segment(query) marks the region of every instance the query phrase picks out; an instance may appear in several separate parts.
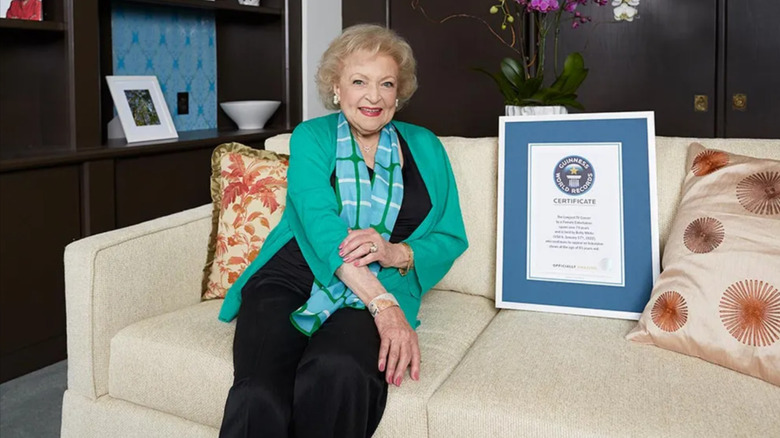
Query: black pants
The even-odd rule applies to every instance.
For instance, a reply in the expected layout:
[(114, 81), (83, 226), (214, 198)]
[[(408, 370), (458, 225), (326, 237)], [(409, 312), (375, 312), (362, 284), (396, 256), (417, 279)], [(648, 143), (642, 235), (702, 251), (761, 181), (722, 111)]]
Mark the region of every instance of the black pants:
[(224, 417), (220, 432), (220, 438), (248, 437), (279, 438), (286, 437), (370, 437), (378, 425), (385, 407), (388, 387), (377, 366), (380, 340), (372, 318), (367, 311), (344, 308), (337, 311), (309, 338), (294, 328), (289, 319), (290, 314), (308, 300), (313, 277), (294, 240), (275, 256), (248, 281), (242, 292), (242, 303), (238, 317), (234, 341), (234, 382), (227, 399)]

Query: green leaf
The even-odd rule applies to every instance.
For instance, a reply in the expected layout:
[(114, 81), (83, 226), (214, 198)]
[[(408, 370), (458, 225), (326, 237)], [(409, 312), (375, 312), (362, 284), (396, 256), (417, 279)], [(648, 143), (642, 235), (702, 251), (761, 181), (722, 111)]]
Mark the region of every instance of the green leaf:
[(588, 70), (586, 69), (581, 71), (574, 73), (567, 77), (566, 82), (561, 89), (561, 91), (568, 94), (571, 93), (575, 93), (588, 75)]
[(588, 70), (584, 68), (584, 60), (581, 54), (574, 52), (567, 56), (564, 64), (564, 68), (561, 74), (552, 85), (551, 88), (559, 91), (563, 93), (568, 94), (576, 92), (579, 87), (587, 76)]
[(531, 78), (526, 80), (522, 87), (519, 87), (517, 94), (520, 99), (527, 98), (531, 97), (539, 91), (542, 85), (543, 81), (543, 77), (537, 77), (535, 78)]
[(576, 100), (577, 96), (576, 94), (566, 94), (548, 101), (548, 105), (561, 105), (578, 109), (583, 110), (585, 109), (583, 105)]
[(524, 72), (521, 65), (515, 60), (511, 58), (504, 58), (500, 65), (503, 76), (514, 86), (519, 89), (522, 88), (523, 84), (526, 80)]
[(580, 53), (576, 52), (572, 52), (566, 57), (564, 64), (564, 72), (568, 70), (571, 71), (584, 70), (584, 59)]
[(526, 98), (519, 101), (518, 105), (525, 106), (540, 106), (545, 105), (547, 104), (543, 101), (538, 99), (532, 98)]
[(506, 105), (514, 105), (517, 100), (517, 89), (503, 76), (499, 74), (495, 74), (481, 68), (474, 68), (474, 70), (485, 74), (492, 78), (494, 80), (503, 96)]
[(531, 97), (540, 101), (545, 105), (548, 105), (550, 101), (559, 98), (564, 95), (558, 91), (554, 89), (550, 88), (544, 88), (539, 90)]

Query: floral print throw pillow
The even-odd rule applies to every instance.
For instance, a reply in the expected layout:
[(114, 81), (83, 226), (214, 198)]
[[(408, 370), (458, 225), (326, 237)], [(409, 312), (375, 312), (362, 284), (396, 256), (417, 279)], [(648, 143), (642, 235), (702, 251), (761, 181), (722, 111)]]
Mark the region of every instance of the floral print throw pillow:
[(227, 143), (217, 147), (212, 154), (211, 194), (213, 202), (213, 222), (207, 262), (204, 271), (204, 284), (203, 299), (224, 298), (227, 291), (244, 270), (257, 256), (267, 235), (280, 220), (284, 209), (287, 187), (286, 175), (289, 162), (289, 156), (256, 149), (237, 143)]

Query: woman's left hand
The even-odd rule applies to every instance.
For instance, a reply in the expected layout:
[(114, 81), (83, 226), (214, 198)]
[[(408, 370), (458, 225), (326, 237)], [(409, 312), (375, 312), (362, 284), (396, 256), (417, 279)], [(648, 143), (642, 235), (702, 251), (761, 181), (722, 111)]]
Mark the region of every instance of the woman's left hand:
[[(349, 230), (349, 234), (344, 240), (339, 247), (340, 251), (339, 253), (345, 263), (352, 263), (356, 266), (365, 266), (375, 261), (379, 262), (384, 267), (404, 267), (406, 254), (404, 249), (398, 244), (394, 244), (387, 241), (373, 228), (359, 230)], [(370, 251), (375, 247), (376, 251)]]

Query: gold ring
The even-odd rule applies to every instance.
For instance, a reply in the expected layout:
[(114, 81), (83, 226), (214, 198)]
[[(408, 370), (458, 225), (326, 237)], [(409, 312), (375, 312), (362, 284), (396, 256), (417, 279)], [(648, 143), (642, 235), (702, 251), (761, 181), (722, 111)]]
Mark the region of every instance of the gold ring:
[(376, 253), (378, 250), (378, 248), (376, 244), (372, 242), (370, 242), (370, 246), (371, 244), (369, 251), (371, 253)]

